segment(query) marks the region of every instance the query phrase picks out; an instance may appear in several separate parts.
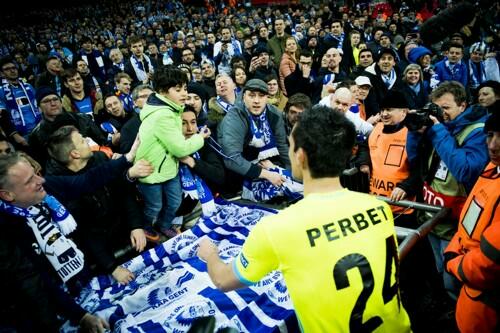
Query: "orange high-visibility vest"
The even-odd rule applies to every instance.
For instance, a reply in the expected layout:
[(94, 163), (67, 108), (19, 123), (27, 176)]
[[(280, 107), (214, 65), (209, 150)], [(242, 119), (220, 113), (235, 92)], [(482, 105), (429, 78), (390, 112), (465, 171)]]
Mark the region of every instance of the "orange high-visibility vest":
[[(396, 186), (401, 182), (408, 178), (409, 174), (409, 162), (406, 151), (407, 128), (403, 127), (398, 131), (394, 133), (382, 133), (384, 125), (382, 123), (378, 123), (373, 130), (369, 137), (368, 141), (372, 166), (372, 174), (370, 180), (370, 193), (387, 197), (389, 197)], [(409, 214), (414, 210), (405, 210), (405, 208), (396, 206), (391, 206), (393, 212)]]
[(461, 332), (491, 332), (498, 324), (498, 315), (495, 310), (499, 305), (500, 292), (498, 288), (498, 282), (500, 278), (500, 264), (498, 260), (500, 256), (500, 211), (498, 207), (500, 199), (500, 175), (495, 164), (490, 163), (478, 179), (467, 199), (463, 207), (457, 231), (444, 253), (454, 253), (459, 255), (447, 263), (447, 270), (464, 283), (457, 304), (456, 318), (458, 326)]

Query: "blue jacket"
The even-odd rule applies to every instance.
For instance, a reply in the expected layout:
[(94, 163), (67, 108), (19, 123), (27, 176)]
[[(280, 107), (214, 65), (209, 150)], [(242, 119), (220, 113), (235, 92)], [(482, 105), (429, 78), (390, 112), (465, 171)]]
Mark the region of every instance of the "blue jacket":
[(468, 69), (466, 64), (462, 61), (458, 64), (454, 65), (458, 67), (453, 74), (446, 65), (447, 58), (446, 58), (435, 64), (434, 69), (434, 74), (431, 80), (431, 87), (434, 88), (441, 83), (445, 81), (457, 81), (461, 83), (465, 87), (467, 87), (468, 81)]
[(486, 135), (482, 128), (474, 129), (468, 136), (461, 147), (459, 147), (454, 137), (468, 125), (479, 122), (484, 123), (487, 117), (486, 109), (476, 105), (469, 107), (455, 119), (451, 121), (434, 125), (427, 130), (423, 135), (417, 132), (408, 132), (407, 145), (407, 154), (410, 161), (414, 163), (418, 159), (427, 166), (428, 156), (419, 156), (419, 144), (422, 139), (432, 146), (458, 182), (464, 184), (467, 191), (471, 190), (474, 184), (489, 160), (486, 142)]

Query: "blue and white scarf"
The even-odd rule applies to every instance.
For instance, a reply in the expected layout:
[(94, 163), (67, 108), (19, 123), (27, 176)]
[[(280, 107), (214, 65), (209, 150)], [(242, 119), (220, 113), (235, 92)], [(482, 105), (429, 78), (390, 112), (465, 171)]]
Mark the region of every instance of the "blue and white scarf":
[[(100, 71), (100, 75), (103, 79), (106, 75), (106, 70), (104, 62), (101, 54), (100, 51), (96, 50), (92, 50), (91, 54), (95, 59), (98, 65)], [(88, 55), (85, 51), (81, 51), (80, 54), (83, 61), (88, 65), (89, 65)]]
[(390, 90), (393, 86), (396, 81), (397, 77), (396, 74), (395, 69), (392, 69), (390, 73), (389, 71), (389, 74), (385, 74), (381, 73), (381, 78), (388, 90)]
[(286, 197), (291, 200), (297, 200), (303, 198), (303, 184), (293, 179), (291, 171), (280, 167), (270, 168), (269, 171), (279, 173), (285, 180), (282, 186), (278, 187), (267, 180), (263, 179), (247, 180), (249, 179), (244, 180), (243, 185), (242, 198), (256, 202), (265, 202), (277, 197)]
[(0, 200), (0, 210), (10, 215), (26, 218), (26, 223), (31, 229), (37, 241), (37, 250), (45, 255), (63, 282), (65, 282), (80, 272), (84, 266), (84, 256), (73, 241), (65, 236), (75, 230), (77, 225), (74, 219), (62, 204), (54, 197), (47, 194), (42, 202), (38, 204), (25, 209)]
[[(212, 316), (217, 317), (215, 331), (225, 327), (231, 327), (240, 332), (258, 332), (262, 333), (299, 331), (292, 304), (284, 279), (279, 271), (273, 271), (253, 286), (225, 293), (218, 290), (213, 284), (207, 272), (207, 265), (196, 256), (200, 239), (207, 237), (217, 244), (220, 255), (224, 262), (230, 262), (238, 255), (245, 240), (253, 226), (264, 216), (273, 214), (277, 211), (253, 206), (243, 206), (215, 199), (219, 210), (211, 217), (202, 216), (193, 228), (138, 256), (122, 265), (135, 274), (136, 278), (126, 286), (116, 283), (111, 277), (103, 276), (95, 278), (82, 291), (77, 301), (84, 309), (107, 320), (113, 332), (177, 332), (187, 332), (194, 320), (199, 317)], [(78, 328), (73, 326), (69, 321), (61, 328), (62, 332), (77, 332)]]
[(486, 74), (484, 62), (482, 60), (479, 64), (479, 73), (478, 70), (477, 65), (469, 59), (468, 63), (469, 71), (469, 75), (470, 79), (469, 86), (474, 89), (478, 87), (482, 82), (486, 81)]
[[(2, 79), (2, 88), (4, 92), (5, 102), (13, 123), (18, 131), (23, 132), (24, 128), (26, 125), (22, 108), (26, 105), (21, 100), (22, 97), (15, 93), (12, 89), (13, 86), (6, 79)], [(32, 88), (30, 84), (25, 84), (22, 80), (18, 79), (18, 84), (27, 100), (28, 101), (30, 110), (35, 120), (35, 123), (38, 123), (41, 119), (41, 114), (37, 107), (35, 93)]]
[[(202, 207), (203, 215), (207, 217), (213, 215), (217, 211), (212, 193), (206, 182), (195, 173), (193, 173), (189, 167), (184, 164), (180, 164), (179, 170), (181, 185), (184, 195), (191, 198), (200, 201)], [(196, 152), (192, 157), (197, 160), (200, 159), (200, 154)]]
[(340, 37), (334, 36), (332, 33), (331, 37), (339, 42), (338, 43), (338, 44), (336, 48), (340, 50), (343, 50), (343, 42), (345, 37), (345, 33), (341, 33)]
[(126, 94), (123, 92), (122, 92), (115, 87), (115, 93), (122, 102), (124, 106), (124, 108), (127, 113), (130, 112), (134, 111), (134, 103), (131, 94)]
[(229, 110), (235, 105), (230, 103), (229, 103), (223, 100), (222, 97), (218, 96), (216, 96), (216, 101), (219, 106), (223, 109), (225, 113), (229, 112)]
[(125, 68), (125, 65), (123, 61), (119, 63), (113, 63), (113, 65), (117, 70), (118, 71), (123, 72)]
[(171, 57), (168, 52), (165, 52), (162, 57), (162, 61), (163, 65), (172, 65), (174, 63)]
[(279, 152), (276, 145), (274, 135), (272, 131), (271, 127), (267, 118), (267, 105), (266, 108), (259, 116), (254, 116), (248, 110), (248, 117), (250, 126), (251, 138), (249, 145), (259, 149), (258, 157), (253, 161), (251, 161), (255, 163), (279, 155)]
[(144, 61), (139, 59), (134, 55), (130, 56), (130, 61), (133, 68), (139, 81), (144, 82), (144, 81), (149, 79), (148, 74), (149, 73), (153, 73), (154, 69), (150, 60), (150, 59), (147, 55), (143, 54), (143, 58), (147, 64), (146, 68), (145, 65)]
[(95, 77), (91, 74), (90, 74), (96, 91), (96, 93), (102, 94), (102, 90), (99, 83)]
[(461, 61), (458, 62), (454, 64), (451, 64), (448, 59), (445, 61), (445, 65), (448, 70), (451, 74), (452, 79), (454, 80), (458, 80), (458, 77), (460, 73), (460, 69)]

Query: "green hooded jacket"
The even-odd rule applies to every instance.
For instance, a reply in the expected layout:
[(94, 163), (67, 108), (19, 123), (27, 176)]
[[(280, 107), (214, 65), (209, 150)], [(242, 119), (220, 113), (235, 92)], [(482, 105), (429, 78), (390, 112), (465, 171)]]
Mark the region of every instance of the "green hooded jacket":
[(139, 131), (140, 144), (134, 161), (144, 159), (150, 162), (154, 167), (154, 172), (149, 176), (139, 179), (140, 182), (148, 184), (156, 184), (165, 182), (175, 177), (178, 172), (178, 158), (190, 155), (199, 150), (204, 145), (204, 139), (200, 134), (196, 134), (186, 140), (182, 132), (182, 117), (183, 107), (171, 101), (167, 98), (159, 94), (153, 94), (149, 98), (140, 113), (141, 125)]

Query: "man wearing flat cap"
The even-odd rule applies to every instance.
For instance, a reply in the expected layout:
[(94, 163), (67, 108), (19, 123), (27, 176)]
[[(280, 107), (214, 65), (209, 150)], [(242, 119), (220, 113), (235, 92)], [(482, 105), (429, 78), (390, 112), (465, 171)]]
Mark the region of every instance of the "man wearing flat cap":
[(234, 183), (242, 184), (243, 178), (252, 180), (257, 179), (265, 179), (276, 186), (282, 185), (283, 179), (280, 174), (267, 170), (276, 165), (286, 168), (290, 168), (290, 161), (288, 157), (288, 149), (282, 115), (275, 107), (267, 103), (268, 97), (267, 83), (259, 79), (251, 79), (244, 85), (242, 101), (238, 101), (226, 115), (218, 127), (218, 141), (222, 146), (224, 153), (228, 157), (224, 160), (226, 167), (238, 175)]

